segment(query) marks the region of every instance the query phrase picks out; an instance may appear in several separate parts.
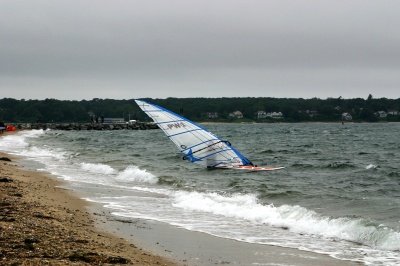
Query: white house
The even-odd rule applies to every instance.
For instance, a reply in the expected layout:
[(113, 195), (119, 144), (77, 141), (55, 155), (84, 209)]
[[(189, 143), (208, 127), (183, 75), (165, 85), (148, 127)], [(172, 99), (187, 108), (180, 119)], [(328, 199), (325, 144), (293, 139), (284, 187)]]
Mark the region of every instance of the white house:
[(390, 110), (390, 112), (389, 110), (387, 114), (389, 115), (396, 116), (400, 115), (400, 112), (395, 110)]
[(384, 111), (378, 111), (373, 114), (379, 118), (386, 118), (387, 117), (387, 113)]
[(347, 121), (351, 121), (352, 119), (352, 117), (350, 113), (344, 112), (346, 113), (342, 113), (342, 120)]
[(239, 119), (243, 118), (243, 115), (241, 111), (235, 111), (231, 113), (230, 112), (229, 117)]
[(270, 112), (269, 114), (268, 112), (266, 116), (274, 119), (282, 119), (283, 117), (283, 113), (281, 112)]
[(258, 111), (257, 114), (257, 119), (265, 119), (267, 117), (267, 113), (264, 111)]

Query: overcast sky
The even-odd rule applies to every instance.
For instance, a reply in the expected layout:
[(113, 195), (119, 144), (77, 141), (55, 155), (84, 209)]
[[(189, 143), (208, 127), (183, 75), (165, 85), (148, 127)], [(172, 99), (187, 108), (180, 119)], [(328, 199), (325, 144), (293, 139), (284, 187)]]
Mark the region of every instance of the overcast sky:
[(6, 97), (32, 99), (56, 98), (61, 99), (82, 99), (103, 98), (126, 99), (146, 97), (160, 98), (173, 97), (320, 97), (366, 98), (370, 92), (375, 97), (400, 98), (400, 1), (376, 0), (341, 1), (335, 0), (241, 0), (181, 0), (124, 0), (60, 0), (36, 1), (0, 0), (0, 98)]

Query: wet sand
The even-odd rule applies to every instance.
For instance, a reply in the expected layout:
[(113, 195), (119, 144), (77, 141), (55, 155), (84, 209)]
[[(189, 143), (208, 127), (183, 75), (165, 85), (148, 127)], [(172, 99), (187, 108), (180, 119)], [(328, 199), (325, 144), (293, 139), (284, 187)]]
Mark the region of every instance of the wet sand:
[[(6, 154), (0, 153), (0, 158), (4, 157), (0, 162), (0, 265), (102, 265), (106, 264), (151, 265), (178, 265), (173, 261), (150, 253), (121, 238), (95, 228), (93, 218), (87, 211), (87, 202), (76, 197), (71, 192), (59, 187), (61, 183), (41, 172), (28, 171), (21, 169), (16, 158)], [(11, 162), (4, 159), (9, 158)]]

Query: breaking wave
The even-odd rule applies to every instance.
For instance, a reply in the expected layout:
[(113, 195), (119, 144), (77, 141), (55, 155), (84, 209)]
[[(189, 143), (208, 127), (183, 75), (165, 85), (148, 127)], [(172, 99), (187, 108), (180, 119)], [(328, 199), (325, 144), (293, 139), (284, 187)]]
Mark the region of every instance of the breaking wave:
[(48, 158), (54, 159), (61, 160), (65, 159), (66, 153), (60, 150), (54, 150), (46, 148), (41, 148), (34, 146), (33, 146), (20, 152), (21, 153), (19, 154), (24, 156), (38, 159), (41, 158), (41, 159)]
[(102, 174), (113, 174), (117, 171), (108, 165), (99, 163), (81, 163), (81, 168), (86, 171), (93, 173)]
[(208, 213), (219, 216), (223, 216), (231, 219), (244, 220), (256, 224), (265, 224), (275, 227), (284, 228), (295, 233), (319, 236), (326, 238), (340, 239), (358, 243), (371, 247), (386, 250), (395, 251), (400, 250), (400, 233), (382, 225), (373, 224), (363, 219), (357, 219), (344, 217), (336, 218), (323, 216), (313, 211), (300, 206), (283, 205), (278, 207), (272, 205), (263, 205), (259, 203), (255, 195), (233, 195), (228, 197), (215, 193), (183, 192), (178, 192), (175, 194), (173, 206), (189, 211)]
[(156, 176), (144, 169), (144, 170), (141, 169), (137, 166), (133, 165), (129, 166), (124, 170), (119, 173), (116, 177), (117, 181), (130, 182), (141, 182), (154, 184), (158, 182), (158, 178)]
[(19, 132), (15, 134), (2, 137), (0, 140), (0, 149), (6, 151), (14, 153), (19, 151), (20, 150), (29, 146), (28, 141), (27, 143), (27, 138), (33, 138), (38, 137), (43, 134), (44, 134), (44, 130), (32, 130), (28, 131), (25, 131)]

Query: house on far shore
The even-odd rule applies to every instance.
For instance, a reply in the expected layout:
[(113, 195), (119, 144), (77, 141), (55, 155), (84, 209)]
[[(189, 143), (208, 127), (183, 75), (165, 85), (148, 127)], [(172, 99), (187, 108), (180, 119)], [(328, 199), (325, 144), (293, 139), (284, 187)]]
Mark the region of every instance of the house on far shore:
[(267, 113), (264, 111), (259, 111), (256, 113), (257, 119), (263, 119), (267, 118)]
[(398, 116), (400, 115), (400, 112), (395, 110), (389, 110), (387, 113), (387, 115)]
[(350, 113), (344, 112), (346, 113), (342, 113), (342, 120), (345, 121), (351, 121), (352, 119), (352, 117)]
[(230, 112), (228, 116), (230, 117), (228, 118), (234, 118), (239, 119), (243, 118), (243, 115), (241, 111), (235, 111), (231, 113)]
[(270, 112), (266, 113), (265, 111), (259, 111), (255, 114), (257, 114), (257, 119), (263, 119), (267, 118), (278, 119), (283, 119), (283, 113), (281, 112)]
[(266, 116), (270, 118), (277, 119), (283, 119), (283, 113), (281, 112), (269, 112), (271, 113), (267, 113)]
[(374, 113), (375, 116), (379, 118), (386, 118), (387, 117), (387, 113), (384, 111), (378, 111)]
[(210, 119), (214, 119), (218, 118), (218, 113), (216, 112), (207, 112), (206, 115), (207, 118)]

